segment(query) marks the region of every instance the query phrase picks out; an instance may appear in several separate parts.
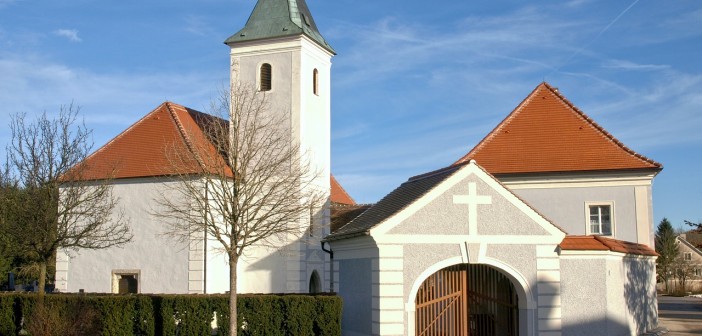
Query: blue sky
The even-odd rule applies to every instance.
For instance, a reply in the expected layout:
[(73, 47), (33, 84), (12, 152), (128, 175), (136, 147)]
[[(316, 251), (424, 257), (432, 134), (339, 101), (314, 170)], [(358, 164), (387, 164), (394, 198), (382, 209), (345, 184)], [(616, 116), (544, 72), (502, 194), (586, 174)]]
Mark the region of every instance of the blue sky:
[[(338, 52), (332, 66), (332, 171), (358, 202), (375, 202), (410, 176), (448, 165), (467, 152), (543, 80), (559, 88), (565, 96), (628, 146), (665, 166), (654, 182), (654, 214), (656, 223), (666, 215), (676, 227), (685, 219), (702, 221), (702, 11), (702, 2), (697, 0), (639, 1), (574, 0), (568, 1), (344, 0), (307, 0), (321, 33)], [(96, 149), (167, 99), (203, 111), (228, 78), (228, 47), (221, 42), (243, 26), (254, 5), (255, 0), (143, 1), (96, 1), (0, 0), (0, 116), (6, 125), (10, 113), (54, 113), (61, 104), (79, 104), (88, 127), (93, 129)], [(9, 141), (8, 127), (0, 124), (0, 145)]]

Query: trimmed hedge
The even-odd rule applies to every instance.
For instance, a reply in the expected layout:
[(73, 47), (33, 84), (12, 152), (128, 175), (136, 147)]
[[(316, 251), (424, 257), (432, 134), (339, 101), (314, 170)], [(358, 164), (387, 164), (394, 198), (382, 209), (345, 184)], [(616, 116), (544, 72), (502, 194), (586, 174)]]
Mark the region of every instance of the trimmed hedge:
[[(229, 304), (227, 295), (105, 295), (51, 294), (43, 297), (33, 294), (0, 294), (0, 335), (16, 335), (22, 330), (28, 331), (39, 330), (43, 333), (67, 335), (68, 330), (81, 333), (116, 336), (137, 335), (151, 336), (198, 335), (209, 335), (213, 333), (212, 326), (216, 318), (216, 335), (228, 335)], [(339, 297), (331, 295), (284, 295), (244, 294), (238, 296), (238, 322), (240, 335), (320, 335), (329, 336), (341, 334), (341, 315), (342, 303)]]

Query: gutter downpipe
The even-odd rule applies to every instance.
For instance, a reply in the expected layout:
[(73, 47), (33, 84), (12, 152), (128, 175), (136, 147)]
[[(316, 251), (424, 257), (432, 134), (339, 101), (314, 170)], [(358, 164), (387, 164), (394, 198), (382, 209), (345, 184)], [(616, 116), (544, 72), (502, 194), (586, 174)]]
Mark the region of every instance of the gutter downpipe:
[(334, 293), (334, 256), (331, 246), (329, 250), (325, 249), (325, 241), (321, 241), (321, 248), (322, 250), (330, 255), (330, 281), (329, 279), (330, 287), (330, 293)]

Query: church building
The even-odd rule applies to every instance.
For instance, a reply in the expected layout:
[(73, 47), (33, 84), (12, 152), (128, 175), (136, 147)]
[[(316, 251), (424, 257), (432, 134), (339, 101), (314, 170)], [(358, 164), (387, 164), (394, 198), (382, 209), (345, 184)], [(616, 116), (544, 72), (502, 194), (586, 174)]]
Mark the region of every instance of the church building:
[[(229, 46), (232, 85), (247, 84), (268, 97), (272, 111), (283, 113), (292, 138), (311, 153), (314, 168), (322, 173), (315, 184), (325, 192), (327, 201), (318, 216), (299, 221), (308, 234), (295, 236), (278, 249), (262, 247), (247, 255), (238, 267), (239, 293), (298, 293), (334, 291), (343, 299), (342, 334), (346, 335), (637, 335), (658, 327), (655, 282), (655, 252), (653, 248), (652, 182), (663, 166), (625, 146), (548, 83), (540, 83), (508, 116), (462, 157), (449, 165), (408, 179), (374, 205), (357, 205), (330, 172), (331, 60), (336, 52), (321, 34), (304, 0), (258, 0), (245, 26), (224, 42)], [(228, 290), (228, 264), (206, 236), (195, 236), (186, 244), (163, 237), (164, 225), (153, 213), (153, 199), (160, 189), (173, 182), (166, 152), (167, 146), (184, 146), (193, 141), (208, 141), (200, 121), (209, 115), (166, 101), (88, 157), (92, 181), (111, 177), (124, 215), (130, 220), (135, 239), (124, 247), (68, 254), (61, 251), (57, 258), (56, 286), (61, 292), (220, 293)], [(106, 163), (117, 163), (116, 171), (108, 170)]]

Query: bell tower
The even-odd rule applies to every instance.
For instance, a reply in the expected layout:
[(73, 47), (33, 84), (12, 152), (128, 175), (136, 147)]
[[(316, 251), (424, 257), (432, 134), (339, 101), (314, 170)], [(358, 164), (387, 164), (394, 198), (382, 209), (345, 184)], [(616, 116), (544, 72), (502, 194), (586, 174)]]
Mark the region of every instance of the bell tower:
[[(242, 84), (256, 90), (258, 94), (265, 94), (271, 113), (285, 113), (284, 120), (289, 127), (293, 141), (297, 141), (302, 152), (306, 154), (314, 170), (320, 173), (315, 185), (329, 200), (330, 182), (330, 82), (331, 59), (336, 53), (319, 32), (305, 0), (258, 0), (256, 5), (244, 28), (224, 41), (230, 47), (231, 77), (232, 86)], [(325, 290), (329, 286), (328, 257), (321, 250), (319, 239), (329, 233), (329, 201), (324, 206), (310, 211), (310, 220), (300, 224), (309, 226), (310, 233), (291, 242), (279, 265), (285, 272), (285, 280), (273, 280), (271, 292), (307, 292), (313, 278), (321, 281)], [(269, 292), (254, 283), (243, 281), (241, 292)], [(241, 279), (249, 276), (242, 273)]]

